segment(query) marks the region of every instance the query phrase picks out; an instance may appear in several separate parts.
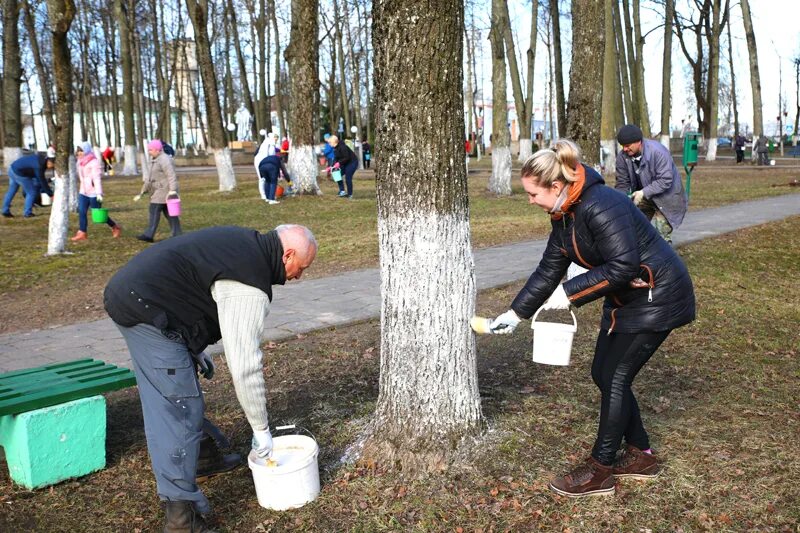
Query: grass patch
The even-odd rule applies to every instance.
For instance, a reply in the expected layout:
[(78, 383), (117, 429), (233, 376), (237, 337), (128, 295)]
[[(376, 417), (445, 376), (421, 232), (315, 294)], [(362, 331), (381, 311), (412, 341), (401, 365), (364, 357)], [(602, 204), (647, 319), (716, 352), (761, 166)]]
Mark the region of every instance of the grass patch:
[[(511, 336), (478, 338), (479, 381), (488, 432), (464, 452), (464, 460), (443, 475), (409, 483), (386, 471), (343, 466), (338, 461), (347, 445), (356, 439), (375, 405), (379, 369), (379, 322), (371, 321), (345, 328), (332, 328), (285, 342), (265, 344), (270, 413), (273, 424), (295, 422), (310, 429), (320, 441), (323, 489), (319, 499), (301, 509), (280, 514), (259, 508), (247, 469), (209, 481), (203, 486), (215, 510), (214, 525), (223, 531), (371, 532), (376, 531), (757, 531), (796, 532), (800, 521), (800, 468), (794, 461), (794, 446), (800, 431), (800, 407), (798, 403), (800, 287), (796, 280), (796, 266), (800, 260), (800, 216), (681, 248), (694, 280), (698, 301), (698, 321), (673, 333), (638, 377), (635, 388), (654, 446), (667, 462), (663, 475), (651, 482), (622, 481), (614, 497), (569, 500), (552, 495), (546, 487), (549, 479), (589, 453), (595, 431), (599, 397), (589, 374), (600, 309), (599, 302), (580, 309), (572, 365), (565, 368), (536, 365), (531, 362), (531, 331), (525, 326)], [(108, 469), (90, 476), (31, 493), (11, 484), (4, 465), (0, 469), (0, 531), (157, 531), (162, 521), (146, 451), (139, 404), (133, 389), (108, 394)], [(210, 417), (220, 424), (240, 450), (248, 447), (250, 430), (237, 403), (226, 368), (221, 364), (219, 379), (203, 383)], [(504, 311), (520, 285), (480, 293), (478, 309), (487, 312)]]

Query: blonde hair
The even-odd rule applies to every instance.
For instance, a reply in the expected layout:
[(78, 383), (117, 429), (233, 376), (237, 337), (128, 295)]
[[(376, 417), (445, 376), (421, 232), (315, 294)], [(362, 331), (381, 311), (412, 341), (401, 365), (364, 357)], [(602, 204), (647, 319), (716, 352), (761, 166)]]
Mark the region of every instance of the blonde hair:
[(339, 137), (337, 135), (333, 134), (331, 134), (328, 138), (327, 140), (328, 144), (336, 145), (339, 141)]
[(581, 157), (580, 149), (575, 142), (565, 139), (559, 139), (552, 144), (550, 148), (539, 150), (527, 159), (523, 165), (521, 172), (521, 178), (531, 178), (540, 186), (547, 187), (556, 181), (570, 183), (576, 181), (575, 173)]

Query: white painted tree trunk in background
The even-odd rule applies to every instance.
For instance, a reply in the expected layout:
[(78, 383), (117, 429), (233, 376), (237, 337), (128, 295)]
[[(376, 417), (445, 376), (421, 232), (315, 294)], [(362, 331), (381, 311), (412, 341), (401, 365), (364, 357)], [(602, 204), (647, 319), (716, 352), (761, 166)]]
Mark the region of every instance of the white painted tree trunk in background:
[(221, 149), (210, 149), (214, 156), (214, 157), (219, 178), (219, 191), (233, 191), (236, 187), (236, 179), (233, 167), (230, 150), (226, 147)]
[(489, 180), (488, 190), (496, 195), (503, 196), (511, 195), (512, 159), (510, 147), (502, 147), (492, 146), (492, 173)]
[(533, 150), (532, 146), (533, 144), (532, 139), (528, 138), (519, 138), (519, 161), (524, 162), (533, 154)]
[(322, 194), (317, 179), (319, 173), (319, 169), (316, 155), (313, 146), (293, 146), (289, 152), (288, 165), (288, 169), (291, 175), (295, 191), (299, 194)]
[(707, 149), (705, 161), (716, 161), (717, 147), (717, 137), (710, 137), (707, 141)]
[(670, 149), (670, 138), (669, 134), (663, 134), (662, 132), (659, 139), (660, 143), (668, 149)]
[(67, 181), (61, 176), (56, 174), (54, 181), (54, 194), (49, 221), (47, 255), (55, 255), (65, 253), (68, 233), (69, 218), (68, 213), (68, 206)]
[(79, 180), (77, 170), (77, 162), (76, 157), (72, 154), (69, 155), (69, 171), (68, 178), (65, 184), (69, 212), (77, 212), (78, 208), (79, 184)]
[(604, 174), (608, 176), (614, 173), (615, 169), (615, 165), (616, 155), (615, 151), (616, 147), (616, 139), (606, 139), (600, 141), (601, 147), (601, 154), (602, 158), (601, 163), (604, 168)]
[(124, 145), (124, 153), (122, 175), (134, 175), (138, 174), (137, 163), (137, 153), (136, 146), (132, 145)]
[(21, 147), (3, 147), (3, 164), (7, 174), (7, 171), (11, 164), (22, 156), (23, 152)]

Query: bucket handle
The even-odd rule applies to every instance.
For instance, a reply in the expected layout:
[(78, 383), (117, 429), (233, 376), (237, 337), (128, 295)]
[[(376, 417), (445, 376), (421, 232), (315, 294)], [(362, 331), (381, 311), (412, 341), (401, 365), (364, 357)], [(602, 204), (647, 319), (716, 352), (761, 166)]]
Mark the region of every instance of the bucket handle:
[[(531, 321), (531, 328), (533, 329), (536, 319), (538, 315), (543, 309), (543, 307), (540, 307), (535, 313), (532, 318)], [(573, 321), (573, 325), (576, 329), (577, 331), (577, 321), (574, 313), (570, 308), (569, 311), (572, 317)]]
[[(275, 426), (275, 433), (282, 432), (287, 432), (282, 434), (305, 434), (310, 437), (316, 442), (317, 440), (313, 434), (307, 429), (303, 427), (299, 427), (294, 424), (289, 425)], [(294, 430), (293, 432), (289, 433), (290, 430)], [(278, 435), (272, 435), (275, 436), (280, 436)]]

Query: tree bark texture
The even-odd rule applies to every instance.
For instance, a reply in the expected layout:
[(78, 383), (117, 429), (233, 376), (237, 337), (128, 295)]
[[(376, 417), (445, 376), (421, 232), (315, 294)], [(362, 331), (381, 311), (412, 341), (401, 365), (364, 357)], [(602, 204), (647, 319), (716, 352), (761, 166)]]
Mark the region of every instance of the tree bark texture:
[(20, 52), (18, 24), (20, 13), (19, 0), (3, 0), (3, 93), (2, 98), (4, 127), (3, 131), (4, 163), (7, 167), (13, 160), (6, 157), (13, 157), (14, 152), (21, 156), (22, 138), (21, 97), (21, 84), (22, 72)]
[(604, 40), (602, 90), (601, 122), (600, 131), (602, 159), (601, 164), (605, 174), (609, 175), (614, 172), (616, 151), (616, 114), (615, 103), (616, 99), (617, 61), (613, 18), (611, 14), (614, 0), (604, 0), (604, 10), (606, 15), (604, 22)]
[(451, 452), (463, 437), (478, 433), (482, 418), (477, 382), (474, 337), (469, 326), (475, 299), (474, 263), (470, 245), (467, 182), (464, 168), (462, 62), (463, 3), (459, 0), (376, 0), (373, 9), (373, 46), (375, 53), (376, 127), (381, 163), (377, 168), (378, 227), (382, 292), (380, 389), (371, 436), (364, 445), (364, 458), (399, 468), (407, 475), (440, 470), (449, 462)]
[(567, 130), (566, 110), (565, 99), (562, 65), (561, 34), (560, 29), (560, 17), (559, 0), (549, 0), (550, 4), (550, 14), (553, 33), (552, 37), (553, 43), (554, 64), (555, 92), (557, 123), (558, 135), (562, 137), (566, 134)]
[(640, 0), (633, 0), (633, 19), (636, 57), (635, 68), (636, 83), (638, 90), (636, 104), (644, 137), (651, 137), (650, 119), (645, 92), (644, 61), (643, 51), (644, 43), (644, 38), (641, 32), (640, 9)]
[(621, 20), (620, 6), (615, 1), (613, 8), (614, 23), (615, 27), (614, 32), (616, 36), (617, 44), (617, 57), (618, 57), (622, 97), (624, 102), (623, 118), (622, 123), (630, 123), (634, 122), (633, 111), (633, 102), (627, 57)]
[(48, 139), (53, 140), (55, 137), (55, 124), (53, 116), (52, 93), (51, 82), (48, 69), (45, 66), (38, 40), (34, 16), (31, 10), (30, 2), (26, 0), (24, 6), (24, 21), (36, 69), (43, 106), (42, 112), (44, 116), (47, 127)]
[(292, 8), (290, 38), (285, 54), (292, 80), (289, 110), (292, 126), (292, 147), (289, 153), (289, 168), (297, 192), (304, 194), (319, 194), (320, 190), (317, 179), (319, 173), (316, 156), (314, 152), (315, 137), (314, 118), (317, 111), (314, 97), (319, 88), (318, 57), (318, 48), (317, 44), (319, 0), (292, 0)]
[(604, 26), (605, 16), (602, 3), (592, 0), (573, 0), (572, 5), (573, 31), (573, 51), (570, 78), (569, 105), (567, 115), (567, 136), (579, 144), (582, 150), (584, 161), (593, 165), (599, 163), (600, 130), (602, 91), (597, 91), (597, 80), (602, 80), (603, 74)]
[(672, 39), (674, 8), (674, 0), (665, 0), (665, 19), (664, 44), (662, 70), (662, 91), (661, 106), (660, 129), (660, 142), (669, 149), (670, 129), (671, 93), (672, 53)]
[(505, 0), (492, 0), (491, 26), (489, 36), (492, 54), (492, 137), (491, 141), (492, 155), (492, 172), (488, 185), (488, 190), (497, 195), (511, 195), (511, 164), (510, 136), (508, 128), (508, 122), (506, 76), (506, 56), (503, 36), (505, 29), (506, 21), (504, 15), (506, 9)]
[(122, 175), (133, 175), (138, 173), (137, 166), (136, 134), (134, 118), (134, 100), (133, 71), (131, 37), (131, 20), (130, 7), (127, 0), (116, 0), (115, 7), (119, 27), (120, 55), (123, 82), (122, 97), (122, 117), (124, 132), (124, 163), (122, 171)]
[(749, 2), (749, 0), (740, 0), (749, 58), (750, 78), (752, 92), (753, 112), (753, 131), (755, 136), (759, 136), (764, 133), (763, 122), (763, 117), (762, 98), (756, 39), (753, 28)]
[(709, 61), (707, 88), (708, 116), (706, 121), (708, 125), (706, 162), (716, 160), (718, 130), (717, 121), (719, 111), (719, 78), (720, 56), (719, 44), (721, 35), (727, 22), (729, 10), (729, 0), (725, 0), (723, 7), (721, 0), (711, 0), (711, 27), (708, 33)]
[(622, 16), (625, 34), (624, 34), (627, 53), (628, 74), (630, 79), (632, 106), (630, 113), (630, 118), (632, 122), (641, 126), (642, 119), (639, 104), (641, 90), (639, 85), (637, 57), (636, 57), (633, 27), (631, 16), (629, 0), (622, 0)]

